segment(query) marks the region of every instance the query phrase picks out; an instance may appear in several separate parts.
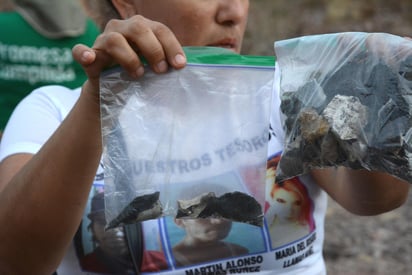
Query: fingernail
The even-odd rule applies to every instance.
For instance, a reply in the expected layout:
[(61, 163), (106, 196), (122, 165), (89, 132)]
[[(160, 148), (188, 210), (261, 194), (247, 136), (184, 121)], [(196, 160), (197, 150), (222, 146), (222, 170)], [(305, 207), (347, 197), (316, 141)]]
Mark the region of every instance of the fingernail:
[(144, 74), (144, 70), (143, 66), (141, 66), (136, 70), (135, 75), (136, 77), (140, 77)]
[(168, 66), (166, 62), (163, 60), (159, 62), (156, 66), (158, 72), (164, 72), (166, 71)]
[(184, 55), (180, 54), (177, 54), (175, 57), (175, 61), (178, 65), (182, 65), (186, 63), (186, 59)]
[(92, 53), (88, 51), (84, 51), (82, 54), (82, 60), (85, 61), (89, 61), (90, 57), (91, 59)]

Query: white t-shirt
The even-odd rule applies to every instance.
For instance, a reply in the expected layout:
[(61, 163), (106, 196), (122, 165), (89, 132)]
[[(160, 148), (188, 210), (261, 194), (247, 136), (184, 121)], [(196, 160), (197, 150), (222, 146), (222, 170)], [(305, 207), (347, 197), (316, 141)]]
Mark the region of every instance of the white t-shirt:
[[(143, 258), (144, 274), (229, 274), (258, 272), (260, 274), (327, 274), (322, 254), (322, 249), (324, 234), (324, 220), (327, 198), (325, 193), (307, 176), (293, 179), (290, 183), (290, 188), (276, 188), (267, 175), (265, 221), (263, 228), (242, 223), (233, 222), (230, 232), (224, 240), (223, 245), (219, 252), (227, 249), (227, 256), (205, 262), (190, 264), (190, 255), (184, 258), (187, 266), (177, 266), (173, 248), (183, 237), (182, 229), (169, 217), (143, 222), (143, 240), (145, 252)], [(5, 130), (0, 146), (0, 161), (14, 153), (36, 153), (67, 115), (80, 95), (80, 89), (72, 90), (59, 86), (47, 86), (35, 90), (21, 102), (13, 114)], [(102, 165), (97, 172), (85, 211), (83, 221), (72, 245), (57, 272), (59, 274), (128, 274), (131, 268), (120, 261), (112, 260), (109, 255), (105, 256), (92, 234), (91, 218), (95, 213), (98, 204), (93, 204), (93, 197), (104, 191)], [(278, 93), (279, 77), (278, 72), (275, 77), (271, 122), (268, 156), (268, 166), (278, 161), (283, 147), (282, 142), (284, 134), (280, 124), (280, 102)], [(123, 231), (119, 231), (109, 245), (114, 255), (125, 247)], [(234, 247), (244, 247), (242, 254), (238, 255)], [(110, 271), (110, 264), (112, 268), (125, 268)], [(200, 252), (208, 254), (205, 247)], [(124, 244), (115, 244), (114, 240)], [(210, 251), (210, 255), (217, 252)]]

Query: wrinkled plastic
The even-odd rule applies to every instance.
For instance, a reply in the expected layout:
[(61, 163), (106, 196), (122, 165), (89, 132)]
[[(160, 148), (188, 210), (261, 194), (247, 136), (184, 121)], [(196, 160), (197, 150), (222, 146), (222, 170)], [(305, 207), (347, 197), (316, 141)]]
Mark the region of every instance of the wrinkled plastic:
[[(187, 52), (189, 63), (183, 70), (170, 70), (167, 74), (157, 75), (147, 68), (144, 77), (137, 80), (131, 78), (118, 67), (108, 72), (101, 79), (101, 105), (103, 148), (103, 161), (105, 168), (105, 200), (108, 228), (167, 215), (194, 218), (220, 217), (262, 226), (264, 198), (264, 185), (271, 93), (273, 84), (274, 60), (262, 66), (258, 58), (240, 56), (210, 49), (194, 48)], [(244, 176), (250, 170), (257, 171), (258, 176), (252, 179)], [(253, 207), (259, 207), (257, 212), (249, 212)], [(250, 213), (233, 213), (241, 209)]]
[(276, 176), (278, 181), (304, 174), (313, 169), (340, 166), (386, 172), (412, 183), (411, 147), (412, 124), (411, 120), (412, 86), (412, 41), (398, 36), (382, 33), (365, 33), (351, 32), (343, 33), (308, 36), (276, 42), (275, 49), (278, 63), (281, 70), (281, 101), (282, 121), (285, 132), (285, 146)]

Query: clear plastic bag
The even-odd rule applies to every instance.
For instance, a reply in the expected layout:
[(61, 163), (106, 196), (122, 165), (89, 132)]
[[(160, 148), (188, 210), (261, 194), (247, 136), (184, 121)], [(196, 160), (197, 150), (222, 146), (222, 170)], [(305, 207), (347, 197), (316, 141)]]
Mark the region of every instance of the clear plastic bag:
[(411, 118), (412, 108), (412, 41), (398, 36), (382, 33), (370, 33), (350, 32), (342, 33), (308, 36), (276, 42), (275, 47), (278, 64), (281, 70), (281, 81), (280, 85), (282, 121), (286, 133), (285, 146), (276, 176), (278, 181), (306, 173), (312, 169), (340, 166), (386, 172), (412, 183), (411, 151), (412, 122)]
[[(158, 75), (147, 69), (144, 77), (138, 80), (132, 79), (119, 68), (115, 68), (101, 77), (101, 104), (103, 147), (103, 160), (105, 171), (105, 195), (107, 228), (168, 215), (184, 218), (196, 218), (219, 217), (261, 226), (263, 222), (264, 189), (270, 105), (273, 83), (274, 57), (257, 57), (237, 55), (222, 49), (198, 48), (185, 48), (189, 63), (183, 70), (172, 70), (166, 74)], [(258, 171), (259, 176), (251, 180), (243, 176), (243, 171), (251, 169)]]

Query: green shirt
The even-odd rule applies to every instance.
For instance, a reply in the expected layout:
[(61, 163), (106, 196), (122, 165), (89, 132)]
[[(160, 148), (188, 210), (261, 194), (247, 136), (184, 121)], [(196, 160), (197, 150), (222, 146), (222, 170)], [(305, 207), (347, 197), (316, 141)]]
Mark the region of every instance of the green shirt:
[(4, 128), (10, 115), (18, 102), (35, 88), (49, 84), (57, 84), (72, 88), (81, 86), (85, 80), (86, 76), (80, 65), (73, 60), (71, 50), (74, 45), (81, 43), (91, 46), (99, 32), (97, 26), (90, 20), (88, 20), (86, 29), (84, 34), (77, 37), (58, 39), (50, 39), (43, 36), (37, 32), (16, 12), (4, 12), (0, 14), (0, 124), (0, 131)]

